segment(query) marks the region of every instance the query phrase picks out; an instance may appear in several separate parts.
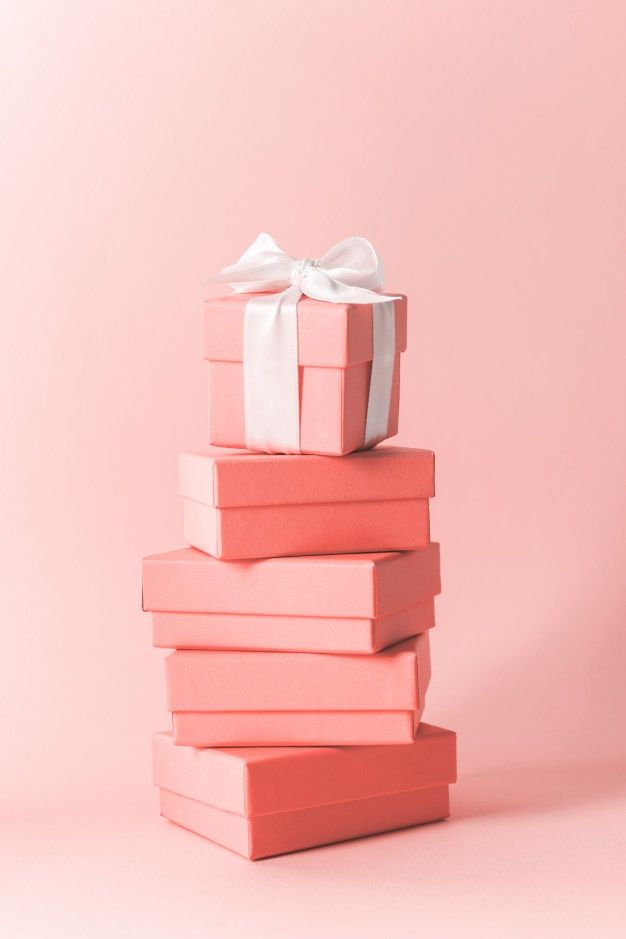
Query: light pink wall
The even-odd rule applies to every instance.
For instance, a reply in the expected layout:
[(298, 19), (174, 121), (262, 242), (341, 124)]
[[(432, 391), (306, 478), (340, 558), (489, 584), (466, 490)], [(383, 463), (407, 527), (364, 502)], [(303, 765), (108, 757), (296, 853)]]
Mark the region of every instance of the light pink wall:
[(2, 649), (0, 692), (11, 772), (1, 782), (17, 795), (63, 795), (103, 781), (110, 791), (146, 790), (149, 777), (148, 734), (165, 724), (160, 655), (151, 649), (149, 619), (140, 613), (140, 557), (181, 543), (181, 513), (176, 491), (176, 452), (205, 443), (205, 377), (199, 351), (201, 282), (266, 229), (294, 254), (313, 255), (352, 232), (368, 235), (385, 256), (389, 286), (410, 296), (410, 348), (404, 363), (400, 443), (433, 448), (438, 456), (438, 497), (433, 510), (433, 533), (443, 544), (445, 588), (433, 644), (434, 675), (427, 717), (459, 729), (464, 770), (553, 758), (616, 757), (623, 700), (624, 602), (625, 323), (626, 7), (618, 2), (352, 2), (108, 2), (7, 3), (0, 59), (3, 137), (0, 172), (2, 244), (1, 373)]

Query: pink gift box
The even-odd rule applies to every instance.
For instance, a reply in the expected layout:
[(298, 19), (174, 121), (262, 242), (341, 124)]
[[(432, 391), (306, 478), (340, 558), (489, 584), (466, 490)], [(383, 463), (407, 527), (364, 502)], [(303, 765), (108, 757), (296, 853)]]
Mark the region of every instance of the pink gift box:
[(433, 543), (422, 549), (408, 552), (275, 558), (250, 561), (219, 561), (191, 547), (143, 559), (143, 607), (152, 612), (154, 644), (159, 647), (181, 649), (227, 649), (371, 654), (434, 626), (434, 596), (440, 592), (439, 544)]
[(175, 743), (199, 746), (246, 746), (387, 744), (412, 741), (424, 706), (425, 693), (430, 679), (429, 633), (424, 633), (370, 656), (281, 652), (176, 651), (165, 660), (168, 708), (173, 712), (173, 733)]
[(222, 559), (248, 559), (278, 556), (407, 550), (426, 546), (429, 541), (429, 498), (434, 495), (434, 455), (431, 451), (392, 447), (382, 447), (338, 458), (322, 456), (269, 454), (213, 450), (206, 453), (182, 453), (180, 459), (180, 491), (185, 503), (184, 539), (196, 548)]
[(256, 859), (379, 832), (442, 819), (449, 815), (448, 788), (456, 779), (456, 740), (454, 732), (423, 723), (410, 745), (356, 747), (199, 749), (174, 745), (170, 734), (156, 734), (153, 739), (154, 784), (161, 790), (161, 815), (247, 858)]
[[(298, 304), (298, 354), (300, 378), (300, 443), (302, 452), (332, 455), (344, 455), (363, 447), (373, 349), (372, 305), (333, 304), (302, 297)], [(214, 445), (239, 448), (246, 446), (244, 416), (243, 377), (243, 331), (244, 311), (250, 295), (232, 294), (226, 297), (205, 301), (203, 355), (209, 362), (209, 440)], [(406, 348), (406, 297), (394, 301), (396, 352), (387, 437), (396, 435), (398, 427), (400, 355)]]

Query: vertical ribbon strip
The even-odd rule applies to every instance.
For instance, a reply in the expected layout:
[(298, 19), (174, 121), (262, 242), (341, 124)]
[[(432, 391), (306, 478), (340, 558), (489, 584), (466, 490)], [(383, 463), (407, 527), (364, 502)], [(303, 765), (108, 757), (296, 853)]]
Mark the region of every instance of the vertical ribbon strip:
[(244, 317), (244, 337), (243, 360), (245, 421), (245, 436), (247, 448), (264, 452), (300, 453), (300, 434), (297, 305), (301, 295), (298, 287), (292, 287), (282, 293), (255, 296), (247, 302)]
[(372, 304), (373, 330), (373, 354), (364, 441), (364, 448), (369, 448), (387, 437), (395, 361), (395, 310), (393, 300)]

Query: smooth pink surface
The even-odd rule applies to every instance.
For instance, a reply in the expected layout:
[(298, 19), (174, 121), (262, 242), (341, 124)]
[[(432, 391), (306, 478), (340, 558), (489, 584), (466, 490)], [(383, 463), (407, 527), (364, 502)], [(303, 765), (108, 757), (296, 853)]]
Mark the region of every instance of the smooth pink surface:
[(186, 543), (218, 558), (226, 560), (249, 559), (336, 553), (403, 551), (425, 547), (430, 541), (429, 502), (425, 499), (405, 499), (317, 504), (281, 505), (219, 509), (187, 499), (183, 499), (183, 537)]
[(174, 711), (247, 711), (280, 710), (292, 711), (321, 710), (415, 710), (422, 701), (426, 677), (430, 677), (429, 632), (424, 633), (370, 656), (289, 652), (217, 651), (175, 651), (167, 657), (165, 664), (168, 707)]
[[(300, 747), (381, 745), (410, 744), (420, 723), (424, 707), (421, 703), (415, 710), (287, 710), (173, 711), (171, 717), (172, 734), (176, 745), (189, 745), (195, 747)], [(425, 702), (425, 689), (422, 685), (421, 696)]]
[(204, 453), (183, 452), (180, 456), (179, 489), (183, 497), (184, 539), (188, 544), (215, 557), (228, 560), (338, 553), (395, 551), (422, 548), (429, 543), (429, 499), (434, 493), (434, 454), (428, 450), (385, 446), (340, 457), (327, 456), (269, 454), (212, 447)]
[(249, 816), (294, 810), (318, 804), (347, 801), (391, 792), (456, 782), (456, 745), (454, 732), (427, 724), (422, 724), (413, 743), (406, 746), (385, 747), (247, 748), (200, 750), (190, 747), (176, 747), (169, 733), (156, 733), (152, 739), (152, 760), (154, 785), (215, 806), (223, 810)]
[(233, 560), (315, 554), (346, 554), (354, 552), (402, 551), (425, 547), (430, 539), (428, 499), (434, 494), (434, 453), (430, 450), (383, 446), (338, 458), (333, 456), (268, 454), (212, 447), (204, 453), (180, 453), (179, 489), (183, 500), (183, 535), (186, 543), (223, 560)]
[(251, 860), (266, 858), (286, 853), (445, 819), (449, 814), (449, 786), (440, 786), (416, 790), (409, 790), (356, 801), (317, 806), (292, 812), (254, 817), (249, 819), (218, 810), (213, 807), (164, 790), (160, 791), (160, 810), (163, 817)]
[(374, 449), (351, 454), (341, 459), (326, 456), (269, 454), (212, 447), (201, 453), (182, 452), (179, 459), (179, 486), (182, 497), (221, 508), (376, 501), (429, 498), (435, 495), (434, 454), (430, 450), (383, 445)]
[(415, 552), (264, 559), (253, 561), (219, 561), (191, 547), (144, 558), (142, 600), (144, 610), (152, 611), (153, 642), (157, 647), (181, 649), (237, 649), (329, 653), (372, 653), (431, 628), (435, 624), (434, 599), (441, 589), (439, 544), (433, 543)]
[(151, 613), (153, 644), (158, 648), (181, 649), (237, 649), (326, 653), (330, 652), (371, 654), (433, 627), (435, 623), (434, 599), (430, 599), (377, 619), (350, 617), (328, 617), (259, 615), (253, 614), (155, 612)]
[[(2, 701), (3, 919), (11, 936), (205, 935), (210, 923), (225, 937), (411, 934), (501, 936), (622, 934), (623, 806), (619, 793), (624, 753), (625, 384), (626, 204), (626, 8), (616, 0), (357, 2), (107, 2), (42, 4), (4, 3), (0, 61), (1, 420)], [(150, 619), (139, 611), (139, 557), (182, 542), (176, 453), (206, 445), (206, 374), (199, 352), (202, 280), (267, 228), (291, 252), (314, 257), (344, 235), (363, 233), (383, 252), (388, 283), (407, 292), (411, 309), (398, 442), (437, 451), (438, 497), (433, 504), (433, 536), (443, 544), (444, 588), (432, 641), (434, 675), (425, 717), (458, 730), (460, 775), (449, 822), (251, 866), (161, 821), (150, 785), (149, 733), (166, 725), (160, 656), (150, 649)]]
[(165, 661), (165, 676), (168, 706), (173, 713), (173, 736), (175, 743), (203, 747), (260, 746), (342, 746), (407, 743), (412, 742), (424, 708), (431, 672), (428, 631), (373, 655), (351, 655), (248, 651), (175, 651)]
[(456, 738), (453, 732), (426, 724), (421, 726), (413, 743), (388, 747), (246, 748), (207, 750), (176, 746), (168, 733), (153, 736), (153, 783), (161, 789), (161, 814), (247, 857), (262, 857), (394, 828), (445, 818), (448, 813), (448, 785), (456, 780)]
[(445, 819), (449, 814), (449, 786), (440, 786), (416, 790), (409, 790), (356, 801), (317, 806), (292, 812), (261, 816), (245, 819), (164, 790), (160, 791), (160, 808), (162, 816), (251, 860), (256, 860), (286, 853)]
[(354, 746), (364, 744), (411, 743), (424, 709), (431, 672), (429, 633), (425, 632), (373, 655), (322, 655), (301, 652), (177, 651), (165, 659), (165, 677), (168, 706), (172, 712), (174, 742), (198, 747), (299, 746)]
[(440, 593), (440, 545), (432, 543), (417, 551), (283, 557), (245, 561), (220, 561), (194, 548), (184, 548), (145, 557), (142, 564), (142, 605), (145, 610), (291, 615), (318, 617), (382, 617)]

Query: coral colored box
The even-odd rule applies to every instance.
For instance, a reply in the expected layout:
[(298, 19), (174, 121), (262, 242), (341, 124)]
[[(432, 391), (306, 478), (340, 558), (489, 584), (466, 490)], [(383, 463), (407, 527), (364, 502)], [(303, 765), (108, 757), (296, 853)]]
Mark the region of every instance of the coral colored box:
[(425, 633), (371, 656), (278, 652), (175, 651), (165, 661), (168, 707), (173, 713), (173, 733), (175, 743), (197, 746), (244, 746), (389, 744), (412, 741), (422, 712), (430, 676), (429, 633)]
[(256, 859), (440, 819), (449, 816), (448, 786), (456, 781), (456, 737), (453, 732), (422, 723), (412, 744), (381, 747), (206, 749), (176, 746), (169, 734), (156, 734), (153, 739), (153, 779), (161, 794), (161, 815), (247, 858)]
[[(303, 453), (343, 455), (363, 448), (373, 350), (372, 305), (333, 304), (302, 297), (298, 304), (298, 352), (300, 379), (300, 445)], [(233, 294), (225, 297), (206, 301), (204, 309), (203, 357), (209, 361), (209, 441), (215, 445), (238, 448), (246, 448), (244, 410), (243, 373), (243, 327), (245, 306), (251, 295)], [(400, 355), (406, 348), (406, 296), (394, 301), (396, 350), (387, 437), (395, 436), (398, 428)]]
[(183, 453), (180, 457), (180, 491), (185, 503), (184, 538), (191, 545), (220, 559), (248, 559), (279, 556), (408, 550), (426, 546), (429, 541), (429, 498), (434, 495), (434, 455), (431, 451), (392, 447), (381, 447), (340, 458), (312, 455), (287, 455), (215, 450), (205, 453)]
[(441, 590), (439, 544), (433, 543), (417, 551), (348, 555), (325, 555), (240, 561), (219, 561), (191, 547), (143, 559), (143, 607), (152, 612), (154, 646), (165, 648), (186, 649), (227, 649), (371, 654), (434, 626), (434, 598)]

